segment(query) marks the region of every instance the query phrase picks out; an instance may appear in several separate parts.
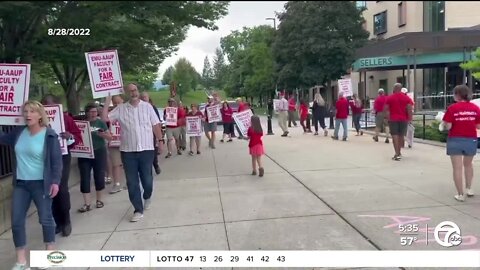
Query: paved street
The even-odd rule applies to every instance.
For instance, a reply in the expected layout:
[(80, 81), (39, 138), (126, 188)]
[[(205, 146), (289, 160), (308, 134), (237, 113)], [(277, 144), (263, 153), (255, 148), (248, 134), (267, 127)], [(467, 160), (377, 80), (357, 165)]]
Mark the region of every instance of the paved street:
[[(202, 137), (203, 151), (201, 156), (175, 155), (169, 159), (161, 158), (162, 174), (155, 178), (152, 208), (146, 211), (144, 219), (136, 223), (129, 223), (132, 210), (126, 191), (113, 195), (106, 195), (104, 208), (81, 214), (75, 211), (82, 203), (78, 185), (72, 188), (72, 211), (73, 233), (69, 238), (58, 237), (58, 249), (91, 250), (107, 249), (122, 250), (356, 250), (445, 250), (434, 241), (433, 230), (442, 221), (449, 220), (459, 224), (463, 238), (462, 246), (451, 249), (480, 249), (480, 194), (461, 203), (454, 200), (455, 189), (451, 177), (451, 167), (444, 148), (416, 143), (413, 149), (405, 149), (402, 162), (392, 161), (393, 149), (392, 144), (374, 143), (369, 134), (357, 138), (351, 131), (348, 142), (333, 141), (330, 137), (303, 135), (300, 127), (291, 129), (291, 137), (282, 138), (274, 120), (276, 135), (263, 137), (267, 155), (264, 159), (266, 177), (251, 176), (251, 165), (247, 142), (235, 139), (234, 143), (217, 144), (217, 150), (206, 150), (206, 139)], [(398, 226), (401, 221), (419, 225), (421, 231), (412, 247), (401, 247)], [(36, 214), (28, 219), (27, 231), (29, 248), (42, 249), (41, 228)], [(0, 262), (8, 266), (14, 263), (14, 255), (11, 230), (0, 236)], [(480, 185), (474, 181), (474, 187), (480, 193)], [(480, 176), (480, 167), (475, 165), (476, 173)]]

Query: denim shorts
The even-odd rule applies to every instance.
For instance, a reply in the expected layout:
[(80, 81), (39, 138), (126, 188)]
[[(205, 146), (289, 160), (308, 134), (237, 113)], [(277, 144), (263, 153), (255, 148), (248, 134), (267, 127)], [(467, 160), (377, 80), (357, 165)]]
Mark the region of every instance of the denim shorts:
[(447, 141), (447, 155), (454, 155), (471, 156), (475, 156), (477, 152), (477, 138), (471, 138), (456, 137), (452, 138), (448, 138)]

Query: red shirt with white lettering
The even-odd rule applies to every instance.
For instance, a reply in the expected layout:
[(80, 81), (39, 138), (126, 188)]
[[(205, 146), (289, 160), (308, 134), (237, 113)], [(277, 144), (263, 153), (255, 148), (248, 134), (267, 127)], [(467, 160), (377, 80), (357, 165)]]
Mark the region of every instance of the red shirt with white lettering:
[(477, 138), (476, 125), (480, 123), (480, 108), (476, 105), (470, 102), (458, 102), (453, 104), (448, 107), (443, 119), (444, 122), (450, 123), (453, 125), (449, 131), (448, 137)]
[(396, 92), (398, 93), (394, 93), (387, 98), (386, 103), (389, 107), (389, 111), (390, 115), (389, 121), (398, 122), (405, 122), (409, 121), (409, 116), (407, 110), (407, 105), (409, 104), (413, 106), (413, 102), (412, 101), (408, 96), (401, 92)]
[(346, 119), (348, 118), (349, 110), (349, 105), (348, 101), (345, 97), (341, 97), (336, 103), (336, 118), (339, 119)]

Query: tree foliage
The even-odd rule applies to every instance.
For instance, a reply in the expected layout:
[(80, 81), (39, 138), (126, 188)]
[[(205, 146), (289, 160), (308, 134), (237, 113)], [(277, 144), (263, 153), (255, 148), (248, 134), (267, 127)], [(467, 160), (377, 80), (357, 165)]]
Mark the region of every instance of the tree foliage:
[(216, 48), (215, 53), (213, 60), (213, 67), (212, 71), (213, 75), (213, 86), (219, 89), (223, 89), (225, 78), (224, 79), (226, 68), (226, 64), (223, 52), (222, 52), (221, 48)]
[(272, 45), (275, 35), (273, 27), (262, 25), (251, 28), (243, 28), (242, 31), (234, 31), (227, 36), (221, 38), (221, 46), (227, 57), (230, 63), (226, 69), (225, 81), (225, 89), (230, 96), (245, 96), (249, 97), (267, 95), (273, 94), (275, 73), (274, 75), (274, 60), (272, 50)]
[(175, 71), (175, 68), (172, 66), (171, 66), (167, 68), (167, 69), (164, 73), (162, 79), (162, 83), (165, 84), (169, 84), (171, 83), (173, 79), (173, 75)]
[(202, 72), (201, 80), (204, 87), (209, 90), (213, 85), (213, 81), (214, 77), (212, 68), (208, 56), (206, 56), (204, 60), (204, 64)]
[[(162, 61), (178, 48), (178, 44), (185, 39), (186, 32), (191, 25), (214, 30), (216, 21), (227, 13), (228, 1), (169, 1), (155, 2), (129, 1), (125, 2), (56, 1), (34, 2), (3, 2), (0, 8), (1, 57), (11, 63), (20, 59), (27, 63), (32, 59), (49, 64), (66, 94), (70, 111), (77, 112), (79, 103), (78, 93), (89, 87), (84, 52), (114, 49), (118, 50), (122, 72), (136, 77), (140, 74), (155, 72)], [(77, 28), (90, 29), (90, 36), (48, 36), (48, 28)]]
[(350, 1), (341, 2), (333, 1), (320, 1), (316, 2), (302, 1), (289, 1), (285, 6), (285, 11), (279, 15), (280, 22), (278, 31), (273, 48), (280, 83), (287, 87), (308, 86), (325, 83), (339, 78), (346, 73), (354, 59), (354, 52), (366, 42), (369, 34), (362, 26), (364, 20), (361, 14), (361, 10), (357, 9), (354, 2)]
[(475, 52), (475, 58), (467, 62), (468, 63), (461, 64), (461, 67), (464, 69), (471, 71), (473, 76), (477, 79), (480, 80), (480, 46)]
[(175, 83), (178, 95), (182, 98), (184, 94), (194, 89), (198, 83), (198, 74), (195, 69), (192, 65), (186, 58), (182, 57), (176, 62), (174, 66), (173, 81)]

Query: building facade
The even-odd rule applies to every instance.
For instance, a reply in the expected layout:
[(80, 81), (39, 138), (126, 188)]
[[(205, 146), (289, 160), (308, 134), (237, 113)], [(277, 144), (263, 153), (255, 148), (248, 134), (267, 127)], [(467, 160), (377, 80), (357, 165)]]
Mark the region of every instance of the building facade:
[[(370, 33), (369, 44), (358, 50), (356, 60), (352, 67), (353, 71), (350, 75), (353, 86), (353, 91), (358, 93), (360, 97), (368, 100), (376, 97), (379, 88), (383, 88), (387, 93), (391, 93), (394, 84), (399, 82), (415, 93), (416, 109), (442, 109), (452, 101), (451, 92), (455, 85), (466, 83), (480, 94), (480, 84), (467, 72), (460, 68), (461, 63), (473, 58), (473, 52), (480, 44), (476, 38), (480, 38), (480, 16), (478, 12), (480, 8), (480, 2), (450, 1), (357, 1), (357, 7), (365, 8), (363, 15), (366, 21), (364, 27)], [(465, 36), (470, 40), (464, 42)]]

